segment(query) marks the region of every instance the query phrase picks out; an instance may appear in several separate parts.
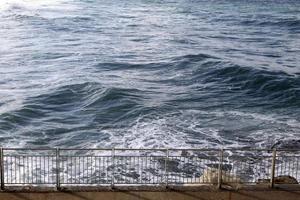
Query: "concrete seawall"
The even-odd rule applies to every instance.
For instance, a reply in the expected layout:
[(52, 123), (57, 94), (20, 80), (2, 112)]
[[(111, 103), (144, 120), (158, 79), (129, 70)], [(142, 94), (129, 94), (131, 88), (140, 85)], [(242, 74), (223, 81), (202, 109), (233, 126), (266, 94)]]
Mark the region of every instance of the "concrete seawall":
[(295, 200), (300, 199), (300, 191), (290, 190), (258, 190), (260, 191), (248, 190), (233, 191), (223, 190), (216, 191), (174, 191), (158, 192), (144, 191), (128, 191), (106, 192), (33, 192), (0, 192), (0, 200), (103, 200), (170, 200), (236, 200)]

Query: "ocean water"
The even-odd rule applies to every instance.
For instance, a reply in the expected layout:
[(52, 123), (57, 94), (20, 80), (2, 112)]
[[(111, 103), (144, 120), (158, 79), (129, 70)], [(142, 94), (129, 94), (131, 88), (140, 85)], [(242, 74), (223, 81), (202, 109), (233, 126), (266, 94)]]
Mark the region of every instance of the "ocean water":
[(268, 148), (283, 141), (293, 147), (300, 142), (300, 1), (294, 0), (109, 0), (0, 0), (0, 145), (4, 147), (104, 147), (155, 148), (159, 147), (194, 148), (216, 148), (245, 147)]

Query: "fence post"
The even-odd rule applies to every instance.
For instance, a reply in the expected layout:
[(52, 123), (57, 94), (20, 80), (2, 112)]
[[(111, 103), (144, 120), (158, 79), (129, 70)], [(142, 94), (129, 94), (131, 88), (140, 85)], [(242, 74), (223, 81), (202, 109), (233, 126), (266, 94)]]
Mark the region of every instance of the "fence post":
[(115, 176), (114, 172), (115, 174), (115, 148), (112, 148), (112, 177), (111, 184), (111, 188), (114, 188)]
[(271, 171), (270, 186), (272, 189), (274, 186), (274, 182), (275, 172), (276, 158), (276, 149), (273, 149), (272, 156), (272, 162)]
[(4, 179), (4, 161), (3, 148), (0, 148), (0, 169), (1, 183), (1, 189), (2, 191), (5, 190)]
[(62, 189), (60, 187), (60, 161), (59, 148), (56, 148), (56, 186), (57, 190), (58, 190)]
[(168, 165), (169, 155), (169, 151), (170, 150), (166, 149), (165, 164), (165, 180), (166, 188), (168, 188)]
[(221, 189), (222, 185), (222, 174), (223, 168), (222, 170), (223, 162), (224, 151), (225, 150), (221, 149), (219, 155), (219, 157), (220, 161), (219, 159), (218, 172), (218, 189)]

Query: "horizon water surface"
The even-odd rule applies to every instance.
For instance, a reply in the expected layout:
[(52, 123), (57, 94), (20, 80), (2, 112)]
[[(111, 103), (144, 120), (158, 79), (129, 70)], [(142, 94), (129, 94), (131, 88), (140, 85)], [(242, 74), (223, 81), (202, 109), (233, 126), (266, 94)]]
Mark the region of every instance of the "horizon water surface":
[(237, 147), (268, 148), (280, 141), (291, 141), (292, 147), (300, 143), (300, 0), (263, 0), (259, 1), (233, 0), (173, 0), (159, 1), (143, 0), (113, 1), (94, 0), (0, 0), (0, 139), (2, 147), (99, 147), (156, 148), (160, 147), (193, 148), (226, 148)]

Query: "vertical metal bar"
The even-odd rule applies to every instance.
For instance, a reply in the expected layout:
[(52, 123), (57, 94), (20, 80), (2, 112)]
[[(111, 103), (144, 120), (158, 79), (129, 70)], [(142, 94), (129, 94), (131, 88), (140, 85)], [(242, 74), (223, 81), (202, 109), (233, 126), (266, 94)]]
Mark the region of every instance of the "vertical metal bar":
[(221, 148), (219, 157), (220, 161), (219, 159), (218, 172), (218, 188), (221, 189), (222, 185), (222, 170), (223, 172), (222, 168), (223, 162), (224, 150), (222, 149)]
[(81, 157), (82, 156), (78, 156), (78, 162), (79, 164), (78, 169), (79, 167), (78, 171), (79, 175), (79, 180), (78, 178), (79, 185), (81, 182), (81, 159), (80, 161)]
[(26, 166), (24, 160), (24, 156), (21, 156), (22, 160), (21, 158), (22, 162), (21, 161), (22, 165), (20, 166), (24, 166), (22, 168), (22, 184), (24, 184), (26, 182), (25, 179), (26, 178), (25, 175)]
[(50, 184), (51, 184), (49, 180), (50, 173), (49, 166), (49, 155), (47, 155), (45, 159), (46, 159), (45, 162), (46, 166), (45, 167), (45, 172), (46, 170), (45, 175), (45, 183)]
[(60, 190), (60, 168), (59, 170), (60, 166), (60, 154), (59, 156), (60, 151), (59, 148), (56, 148), (56, 186), (57, 190)]
[(46, 172), (47, 174), (46, 167), (45, 160), (47, 156), (44, 156), (43, 159), (43, 167), (44, 173), (42, 177), (43, 177), (43, 183), (46, 183), (45, 176)]
[(85, 155), (86, 160), (85, 165), (86, 178), (85, 179), (85, 184), (88, 184), (89, 182), (89, 156), (87, 155)]
[(274, 149), (272, 155), (272, 162), (271, 171), (270, 186), (272, 189), (274, 186), (274, 182), (275, 172), (276, 158), (276, 149)]
[(38, 156), (35, 156), (35, 184), (39, 183), (38, 182)]
[[(68, 184), (69, 184), (70, 178), (68, 177), (72, 177), (72, 157), (68, 158), (65, 160), (67, 161), (66, 166), (66, 181), (64, 181)], [(69, 171), (70, 167), (71, 169), (69, 173)]]
[(85, 168), (85, 156), (82, 156), (82, 183), (85, 184), (85, 175), (86, 177), (85, 173), (86, 175)]
[[(145, 169), (149, 169), (148, 166), (148, 161), (149, 163), (148, 158), (151, 158), (151, 156), (146, 155), (145, 165)], [(150, 175), (149, 174), (150, 172), (147, 173), (147, 171), (144, 172), (146, 172), (145, 177), (147, 181), (147, 183), (148, 183), (152, 182), (150, 180)]]
[(170, 150), (166, 149), (165, 164), (165, 179), (166, 189), (168, 186), (168, 165), (169, 155), (169, 151)]
[(94, 161), (93, 160), (93, 156), (90, 156), (90, 160), (91, 158), (90, 163), (91, 161), (90, 166), (90, 184), (94, 183), (93, 182), (93, 177), (94, 179), (93, 172), (93, 167)]
[(115, 180), (115, 173), (114, 175), (115, 171), (115, 148), (113, 148), (111, 153), (112, 153), (111, 157), (112, 155), (112, 175), (111, 180), (112, 178), (111, 182), (111, 186), (113, 189)]
[(25, 160), (27, 168), (26, 171), (28, 173), (25, 173), (25, 181), (26, 183), (30, 183), (30, 177), (29, 179), (30, 174), (28, 174), (32, 172), (30, 170), (29, 155), (26, 155), (26, 159)]
[(298, 169), (299, 161), (299, 157), (296, 157), (296, 161), (297, 159), (296, 164), (296, 176), (295, 176), (297, 180), (298, 178)]
[(141, 160), (139, 164), (139, 166), (140, 170), (139, 168), (140, 180), (140, 184), (144, 183), (143, 182), (143, 172), (142, 174), (143, 168), (143, 155), (138, 159), (142, 159)]
[(99, 155), (97, 155), (98, 163), (98, 175), (96, 176), (98, 176), (97, 180), (97, 184), (100, 184), (101, 176), (100, 178), (101, 174), (101, 157), (100, 159)]
[(17, 167), (17, 157), (16, 159), (17, 155), (14, 156), (14, 161), (15, 171), (14, 178), (13, 182), (15, 183), (19, 182), (17, 180), (17, 170), (18, 172)]
[(9, 163), (10, 167), (10, 178), (8, 182), (10, 184), (12, 184), (13, 177), (12, 179), (13, 175), (13, 160), (12, 162), (13, 155), (11, 155), (10, 157), (9, 155), (10, 161)]
[(0, 148), (0, 169), (1, 183), (1, 190), (4, 190), (5, 189), (4, 180), (4, 161), (3, 148)]
[(29, 156), (30, 160), (29, 167), (30, 172), (30, 176), (29, 180), (30, 178), (30, 183), (33, 184), (34, 180), (33, 182), (34, 178), (34, 174), (33, 165), (33, 156)]
[(76, 168), (77, 162), (77, 158), (75, 157), (72, 157), (72, 160), (74, 158), (74, 175), (73, 173), (74, 178), (73, 176), (71, 180), (72, 180), (72, 184), (73, 182), (73, 180), (75, 184), (77, 182), (76, 173), (77, 175), (76, 171), (77, 172)]

